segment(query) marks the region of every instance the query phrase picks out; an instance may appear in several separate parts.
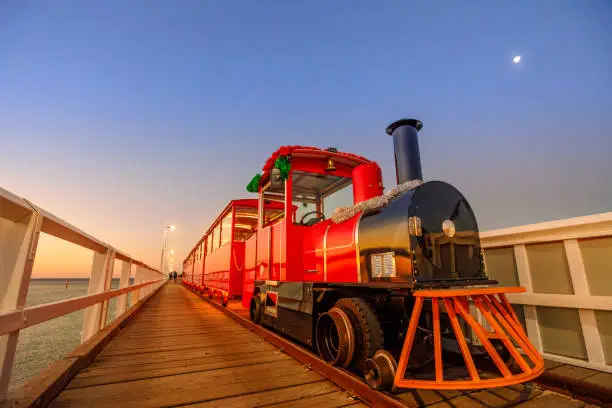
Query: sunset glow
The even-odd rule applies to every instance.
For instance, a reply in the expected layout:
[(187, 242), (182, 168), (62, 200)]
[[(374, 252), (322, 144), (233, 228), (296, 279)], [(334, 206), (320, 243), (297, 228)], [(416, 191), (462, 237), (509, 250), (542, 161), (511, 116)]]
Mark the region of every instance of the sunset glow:
[[(143, 7), (139, 2), (17, 2), (1, 12), (0, 71), (0, 137), (4, 154), (0, 163), (0, 185), (106, 243), (150, 265), (159, 267), (164, 230), (168, 226), (167, 249), (175, 248), (174, 263), (177, 267), (231, 199), (256, 197), (244, 189), (271, 153), (283, 145), (337, 146), (339, 150), (362, 155), (380, 165), (386, 190), (396, 185), (393, 145), (384, 128), (399, 117), (416, 117), (424, 121), (422, 141), (424, 180), (448, 180), (466, 195), (478, 216), (481, 231), (609, 211), (612, 206), (610, 183), (612, 140), (606, 131), (612, 127), (608, 98), (611, 93), (612, 37), (596, 3), (577, 2), (561, 7), (555, 4), (510, 3), (499, 6), (494, 20), (479, 3), (455, 5), (446, 11), (453, 21), (440, 17), (440, 8), (431, 3), (351, 6), (331, 2), (324, 7), (287, 1), (274, 7), (247, 1), (239, 7), (227, 2), (155, 2), (155, 6)], [(38, 251), (33, 277), (89, 276), (92, 254), (69, 245), (42, 239)]]

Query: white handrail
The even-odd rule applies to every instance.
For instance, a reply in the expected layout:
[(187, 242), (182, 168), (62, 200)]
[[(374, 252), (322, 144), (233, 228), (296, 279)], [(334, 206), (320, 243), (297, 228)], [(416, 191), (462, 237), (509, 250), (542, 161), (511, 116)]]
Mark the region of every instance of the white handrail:
[[(604, 349), (603, 332), (599, 325), (612, 323), (612, 291), (604, 289), (608, 282), (597, 277), (597, 272), (590, 271), (585, 261), (583, 246), (593, 242), (612, 253), (609, 237), (612, 237), (612, 212), (604, 213), (483, 232), (480, 236), (489, 275), (496, 280), (498, 271), (489, 267), (489, 256), (495, 251), (506, 254), (504, 264), (507, 271), (515, 271), (515, 283), (526, 288), (526, 293), (507, 295), (510, 302), (523, 308), (527, 332), (531, 341), (547, 359), (612, 373), (612, 348)], [(563, 342), (564, 330), (575, 338), (573, 346), (583, 344), (585, 355), (580, 357), (572, 356), (576, 352)], [(554, 283), (563, 280), (570, 290), (557, 290)], [(548, 245), (546, 255), (537, 252), (541, 245)], [(556, 319), (553, 323), (560, 327), (552, 327), (551, 322), (543, 321), (543, 318)], [(565, 320), (566, 316), (575, 316), (573, 320)], [(543, 258), (547, 263), (543, 269)]]
[(0, 335), (24, 329), (82, 309), (132, 291), (137, 290), (156, 283), (162, 282), (162, 280), (157, 280), (95, 294), (82, 296), (45, 304), (30, 307), (23, 309), (0, 313)]
[[(127, 308), (127, 293), (132, 292), (132, 305), (151, 292), (158, 289), (166, 282), (165, 275), (156, 270), (86, 233), (24, 199), (0, 187), (0, 402), (6, 398), (19, 332), (23, 329), (81, 309), (85, 309), (81, 341), (85, 341), (106, 326), (109, 299), (119, 296), (115, 317), (121, 315)], [(91, 250), (94, 254), (87, 295), (52, 303), (24, 308), (29, 286), (39, 238), (41, 232)], [(119, 289), (110, 290), (115, 260), (124, 262)], [(133, 266), (135, 270), (135, 284), (129, 287), (129, 278)]]

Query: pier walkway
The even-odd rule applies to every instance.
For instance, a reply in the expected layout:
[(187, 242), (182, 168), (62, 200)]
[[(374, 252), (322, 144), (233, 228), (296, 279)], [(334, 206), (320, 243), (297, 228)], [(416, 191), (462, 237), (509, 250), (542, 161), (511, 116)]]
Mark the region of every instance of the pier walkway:
[[(284, 407), (360, 407), (367, 406), (349, 391), (341, 389), (327, 378), (291, 357), (223, 312), (218, 306), (190, 291), (180, 284), (168, 283), (148, 301), (129, 323), (98, 355), (93, 362), (79, 372), (49, 406), (56, 408), (71, 407), (164, 407), (168, 406), (235, 407), (273, 406)], [(544, 390), (533, 384), (470, 392), (415, 390), (398, 393), (394, 397), (397, 405), (441, 407), (499, 407), (513, 405), (528, 407), (583, 407), (584, 403)], [(231, 302), (228, 308), (229, 314), (246, 315), (239, 302)]]
[(365, 406), (329, 381), (279, 350), (179, 284), (169, 283), (164, 286), (105, 348), (89, 366), (80, 371), (52, 403), (50, 407), (127, 407), (192, 406), (205, 407), (228, 406), (339, 407), (349, 406), (354, 407)]

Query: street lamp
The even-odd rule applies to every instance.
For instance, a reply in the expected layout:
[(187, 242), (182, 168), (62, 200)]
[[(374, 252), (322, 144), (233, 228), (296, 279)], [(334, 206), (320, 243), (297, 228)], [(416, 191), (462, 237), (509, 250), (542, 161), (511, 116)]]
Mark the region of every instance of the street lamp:
[(169, 259), (170, 267), (170, 273), (172, 273), (174, 269), (173, 266), (174, 265), (175, 251), (174, 249), (170, 249), (169, 253), (170, 255)]
[(176, 230), (176, 226), (174, 225), (169, 225), (165, 227), (164, 232), (164, 236), (162, 250), (161, 254), (160, 269), (161, 272), (164, 273), (164, 258), (166, 249), (167, 241), (167, 235), (168, 231), (172, 231)]

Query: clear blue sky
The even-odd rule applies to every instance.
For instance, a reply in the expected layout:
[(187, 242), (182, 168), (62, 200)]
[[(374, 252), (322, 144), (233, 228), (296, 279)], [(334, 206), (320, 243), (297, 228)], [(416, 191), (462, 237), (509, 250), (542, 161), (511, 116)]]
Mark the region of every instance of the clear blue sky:
[[(0, 185), (33, 201), (87, 231), (153, 264), (157, 262), (163, 226), (175, 222), (179, 228), (172, 239), (181, 259), (229, 199), (246, 196), (245, 185), (261, 167), (269, 153), (284, 144), (332, 146), (369, 157), (382, 165), (387, 188), (394, 183), (392, 142), (383, 129), (401, 116), (422, 119), (421, 150), (425, 179), (444, 179), (456, 185), (470, 199), (484, 230), (612, 210), (612, 3), (608, 1), (345, 1), (28, 1), (4, 0), (0, 2)], [(512, 64), (513, 55), (522, 55), (521, 64)]]

